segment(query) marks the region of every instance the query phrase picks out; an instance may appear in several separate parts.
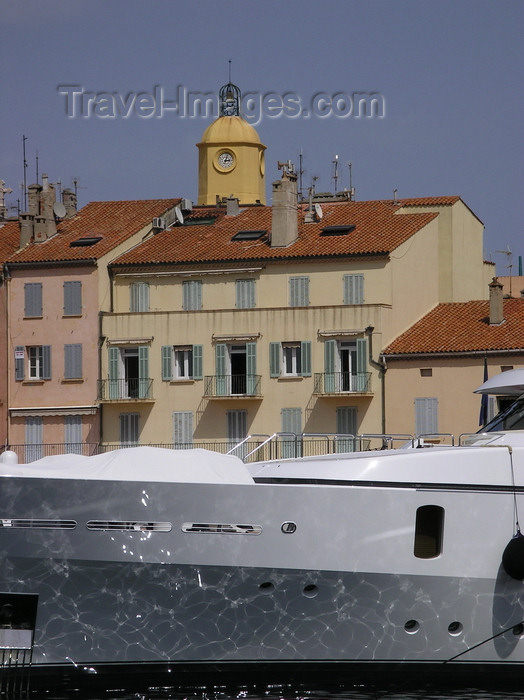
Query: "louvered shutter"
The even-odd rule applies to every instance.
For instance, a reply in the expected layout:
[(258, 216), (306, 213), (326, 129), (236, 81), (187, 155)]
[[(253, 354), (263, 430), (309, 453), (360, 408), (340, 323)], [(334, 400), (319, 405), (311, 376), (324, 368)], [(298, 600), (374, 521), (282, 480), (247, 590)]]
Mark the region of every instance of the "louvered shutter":
[(149, 387), (150, 389), (149, 368), (149, 346), (139, 346), (139, 398), (150, 398), (150, 394)]
[(25, 348), (24, 346), (15, 346), (15, 381), (23, 381), (24, 379)]
[(277, 342), (269, 342), (269, 355), (270, 373), (270, 377), (279, 377), (281, 373), (281, 343)]
[(349, 305), (364, 304), (364, 274), (349, 274), (344, 276), (344, 303)]
[(246, 343), (246, 393), (253, 396), (256, 392), (257, 377), (256, 376), (256, 343), (250, 342), (252, 343)]
[(109, 399), (115, 399), (119, 398), (119, 368), (120, 352), (119, 348), (113, 347), (108, 347), (108, 363), (109, 385)]
[(311, 341), (301, 341), (301, 376), (311, 376)]
[(368, 390), (367, 383), (368, 376), (367, 375), (367, 340), (364, 338), (358, 338), (356, 342), (357, 358), (357, 391), (364, 391)]
[(336, 340), (326, 340), (324, 344), (324, 391), (327, 393), (331, 393), (335, 391), (336, 382), (335, 369), (337, 342)]
[(203, 345), (197, 344), (192, 346), (192, 378), (195, 380), (201, 380), (203, 377)]
[(216, 395), (223, 396), (227, 395), (226, 361), (227, 355), (227, 346), (224, 344), (216, 344), (215, 349), (216, 382)]
[(42, 346), (42, 379), (47, 380), (51, 380), (51, 346), (47, 345)]
[(164, 381), (170, 381), (172, 378), (172, 362), (173, 346), (169, 345), (161, 347), (161, 357), (162, 379)]

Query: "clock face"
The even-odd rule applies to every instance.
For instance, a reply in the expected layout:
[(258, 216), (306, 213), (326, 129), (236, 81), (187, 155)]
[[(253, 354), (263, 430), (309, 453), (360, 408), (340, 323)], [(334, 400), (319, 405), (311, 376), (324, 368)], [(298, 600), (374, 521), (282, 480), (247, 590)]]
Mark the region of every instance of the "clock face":
[(222, 151), (218, 156), (217, 161), (218, 165), (223, 169), (227, 170), (232, 168), (235, 164), (235, 156), (229, 151)]

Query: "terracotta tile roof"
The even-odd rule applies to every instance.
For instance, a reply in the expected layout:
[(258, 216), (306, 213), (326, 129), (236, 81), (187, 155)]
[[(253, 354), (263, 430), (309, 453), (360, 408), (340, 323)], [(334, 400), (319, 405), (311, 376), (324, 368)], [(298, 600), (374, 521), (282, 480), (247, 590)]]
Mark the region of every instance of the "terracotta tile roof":
[[(304, 214), (308, 204), (299, 205), (298, 239), (291, 245), (285, 248), (271, 248), (269, 240), (272, 224), (271, 206), (254, 205), (242, 207), (237, 216), (226, 216), (222, 208), (220, 217), (213, 224), (203, 225), (193, 224), (191, 219), (200, 216), (199, 212), (204, 211), (208, 214), (218, 211), (213, 207), (195, 208), (187, 221), (191, 226), (175, 226), (158, 234), (121, 256), (115, 261), (117, 265), (213, 263), (220, 261), (311, 258), (320, 257), (388, 254), (439, 215), (434, 212), (418, 212), (398, 214), (398, 206), (390, 201), (322, 202), (323, 218), (315, 223), (304, 223)], [(236, 233), (247, 230), (267, 231), (268, 235), (255, 240), (231, 240)], [(355, 230), (345, 235), (322, 235), (324, 227), (353, 225)]]
[[(10, 256), (9, 263), (50, 262), (91, 259), (98, 259), (148, 224), (155, 217), (160, 217), (165, 211), (179, 203), (181, 199), (156, 199), (154, 200), (143, 200), (92, 202), (80, 209), (74, 217), (61, 221), (57, 228), (57, 234), (42, 243), (32, 243)], [(75, 246), (71, 247), (71, 243), (85, 237), (100, 237), (100, 241), (88, 246)]]
[(12, 255), (16, 252), (19, 246), (20, 234), (19, 225), (17, 221), (10, 221), (6, 222), (0, 222), (0, 263), (4, 262)]
[(415, 206), (450, 206), (461, 200), (460, 196), (454, 195), (449, 196), (427, 197), (402, 199), (398, 200), (402, 206), (408, 207)]
[(485, 300), (440, 304), (385, 348), (383, 355), (424, 354), (510, 350), (524, 351), (524, 298), (509, 298), (503, 300), (504, 317), (505, 321), (499, 325), (489, 325), (489, 301)]

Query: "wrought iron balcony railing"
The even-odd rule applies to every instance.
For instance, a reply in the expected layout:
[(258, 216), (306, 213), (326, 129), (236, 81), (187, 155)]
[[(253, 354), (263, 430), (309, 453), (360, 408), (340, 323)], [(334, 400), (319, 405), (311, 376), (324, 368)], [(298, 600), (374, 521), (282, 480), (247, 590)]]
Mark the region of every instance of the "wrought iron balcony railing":
[(353, 393), (371, 393), (371, 372), (365, 372), (354, 374), (347, 372), (330, 372), (328, 373), (315, 373), (314, 378), (314, 393), (318, 395)]
[(153, 400), (153, 379), (147, 378), (129, 378), (127, 379), (107, 379), (98, 381), (98, 399), (104, 401), (141, 400)]
[(238, 375), (220, 375), (206, 376), (204, 386), (204, 396), (209, 397), (224, 397), (237, 396), (256, 397), (260, 396), (261, 375), (240, 374)]

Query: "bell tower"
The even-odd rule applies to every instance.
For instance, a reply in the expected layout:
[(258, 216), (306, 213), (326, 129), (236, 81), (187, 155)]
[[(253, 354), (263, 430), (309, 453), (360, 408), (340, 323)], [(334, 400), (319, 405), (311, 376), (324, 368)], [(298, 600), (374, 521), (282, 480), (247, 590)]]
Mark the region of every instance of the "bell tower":
[(238, 199), (241, 204), (265, 203), (265, 188), (264, 177), (265, 173), (264, 154), (266, 147), (261, 142), (256, 130), (240, 116), (241, 94), (237, 86), (230, 82), (219, 90), (220, 113), (218, 118), (208, 126), (197, 146), (199, 150), (199, 179), (198, 204), (205, 205), (216, 204), (217, 195), (220, 199), (232, 196)]

